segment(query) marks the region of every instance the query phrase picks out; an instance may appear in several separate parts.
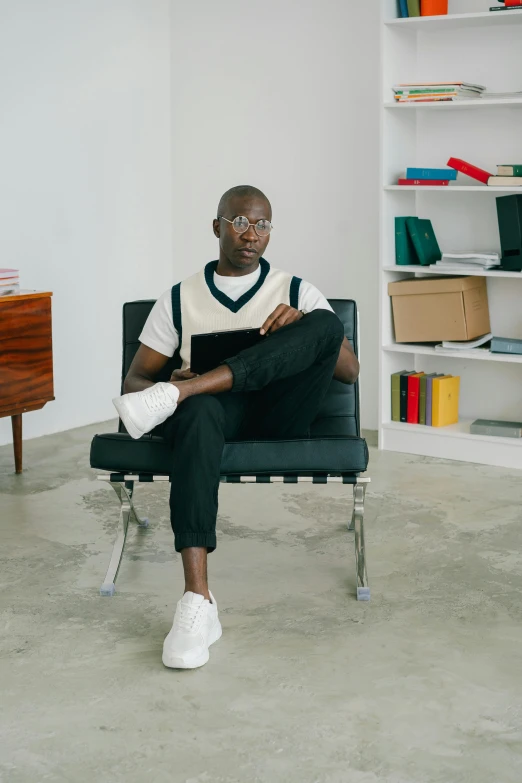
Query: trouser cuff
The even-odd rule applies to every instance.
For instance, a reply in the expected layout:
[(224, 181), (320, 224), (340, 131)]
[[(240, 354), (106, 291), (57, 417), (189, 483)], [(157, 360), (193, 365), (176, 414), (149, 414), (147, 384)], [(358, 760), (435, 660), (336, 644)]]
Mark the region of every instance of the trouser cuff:
[(245, 364), (241, 357), (235, 356), (225, 361), (224, 364), (229, 367), (233, 375), (233, 381), (232, 392), (243, 392), (246, 382), (247, 373)]
[(217, 542), (215, 534), (201, 533), (188, 531), (175, 537), (175, 550), (179, 553), (183, 548), (194, 547), (207, 548), (208, 553), (212, 552), (215, 550)]

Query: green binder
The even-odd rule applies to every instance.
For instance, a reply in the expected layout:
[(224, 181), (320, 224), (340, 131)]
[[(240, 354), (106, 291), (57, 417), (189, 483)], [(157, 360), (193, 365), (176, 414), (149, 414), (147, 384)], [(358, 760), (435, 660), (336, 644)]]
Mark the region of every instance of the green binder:
[(396, 261), (396, 265), (418, 265), (419, 261), (406, 224), (406, 220), (413, 220), (416, 218), (410, 217), (400, 217), (395, 217), (395, 239)]
[(430, 265), (441, 259), (442, 255), (430, 220), (409, 217), (406, 220), (406, 225), (412, 241), (419, 261), (421, 265)]

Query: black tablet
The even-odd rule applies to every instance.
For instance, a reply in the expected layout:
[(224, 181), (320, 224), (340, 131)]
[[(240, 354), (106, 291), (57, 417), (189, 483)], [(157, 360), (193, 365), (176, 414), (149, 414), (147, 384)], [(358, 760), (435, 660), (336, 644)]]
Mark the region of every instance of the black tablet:
[(259, 327), (192, 335), (191, 342), (191, 371), (198, 374), (202, 374), (216, 368), (224, 361), (236, 355), (241, 351), (254, 345), (265, 338), (260, 332)]

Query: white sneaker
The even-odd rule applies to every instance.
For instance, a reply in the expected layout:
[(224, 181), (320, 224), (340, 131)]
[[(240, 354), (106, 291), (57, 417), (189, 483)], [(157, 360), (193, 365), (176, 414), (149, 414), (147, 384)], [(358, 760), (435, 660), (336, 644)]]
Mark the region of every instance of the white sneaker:
[(171, 383), (160, 382), (142, 391), (125, 394), (112, 400), (127, 431), (133, 439), (138, 439), (143, 435), (149, 432), (164, 421), (176, 411), (179, 394), (179, 389)]
[(171, 668), (190, 669), (202, 666), (209, 660), (209, 646), (218, 640), (222, 634), (222, 630), (218, 615), (217, 605), (214, 598), (210, 592), (212, 603), (201, 595), (191, 592), (187, 592), (178, 603), (175, 614), (172, 628), (164, 642), (162, 660), (164, 665)]

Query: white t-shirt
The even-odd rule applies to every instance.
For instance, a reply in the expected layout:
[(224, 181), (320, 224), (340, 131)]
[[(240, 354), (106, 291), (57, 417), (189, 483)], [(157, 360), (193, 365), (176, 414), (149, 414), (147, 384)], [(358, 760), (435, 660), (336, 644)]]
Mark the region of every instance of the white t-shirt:
[[(174, 326), (172, 309), (171, 288), (161, 295), (154, 305), (139, 337), (140, 342), (167, 357), (173, 356), (179, 345), (179, 335)], [(248, 275), (235, 277), (229, 276), (221, 276), (214, 272), (214, 283), (217, 288), (235, 302), (246, 292), (255, 285), (261, 273), (260, 266), (256, 271)], [(300, 285), (298, 305), (298, 309), (303, 309), (310, 312), (316, 309), (332, 309), (325, 297), (312, 285), (303, 280)]]

